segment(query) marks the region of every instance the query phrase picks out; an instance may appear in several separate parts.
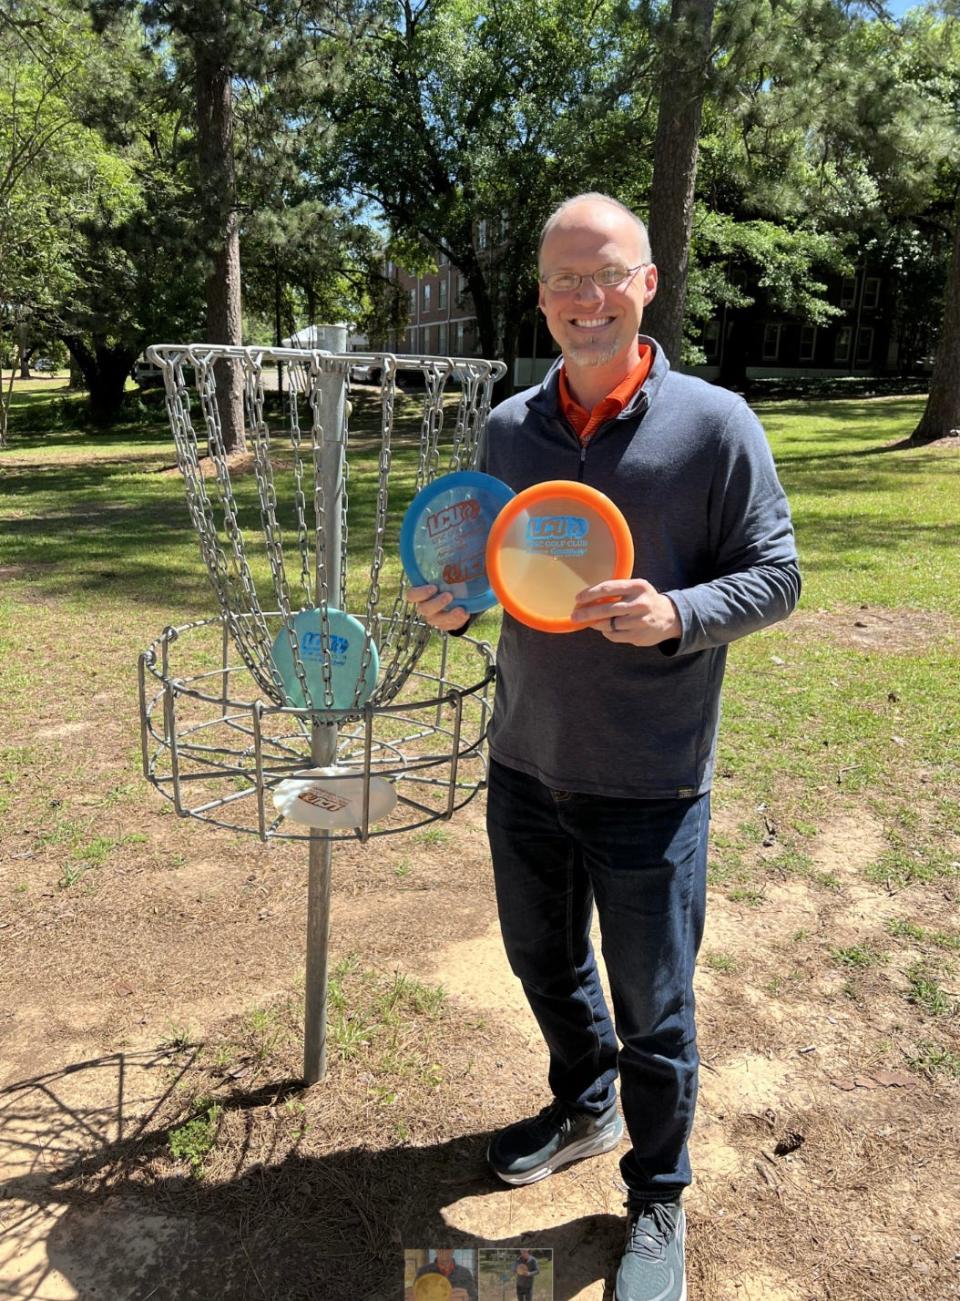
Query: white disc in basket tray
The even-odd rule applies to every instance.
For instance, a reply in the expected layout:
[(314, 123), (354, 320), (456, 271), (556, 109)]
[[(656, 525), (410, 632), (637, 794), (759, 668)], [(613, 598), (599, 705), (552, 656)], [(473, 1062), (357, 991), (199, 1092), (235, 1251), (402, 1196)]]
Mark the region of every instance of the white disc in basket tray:
[[(275, 809), (293, 821), (326, 830), (356, 828), (363, 824), (364, 777), (353, 769), (335, 766), (308, 770), (297, 777), (284, 780), (273, 791), (272, 796)], [(371, 776), (369, 784), (369, 801), (368, 822), (372, 823), (388, 816), (398, 801), (394, 785), (381, 777)]]

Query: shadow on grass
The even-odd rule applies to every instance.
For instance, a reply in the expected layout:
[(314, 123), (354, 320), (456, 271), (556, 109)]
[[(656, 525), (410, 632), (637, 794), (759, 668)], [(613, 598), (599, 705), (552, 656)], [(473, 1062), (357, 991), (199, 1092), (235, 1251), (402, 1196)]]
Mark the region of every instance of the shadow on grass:
[(923, 396), (909, 396), (900, 398), (862, 400), (838, 398), (830, 400), (806, 400), (800, 399), (777, 402), (760, 400), (756, 404), (759, 415), (772, 419), (786, 417), (849, 425), (853, 423), (868, 425), (888, 424), (898, 421), (917, 424), (923, 408)]
[[(803, 572), (837, 570), (841, 557), (853, 552), (881, 554), (898, 553), (905, 556), (931, 554), (938, 550), (953, 550), (960, 545), (960, 524), (924, 523), (910, 519), (892, 520), (888, 517), (870, 518), (838, 514), (825, 515), (817, 510), (806, 511), (800, 508), (793, 510)], [(824, 555), (819, 561), (811, 553), (814, 548)]]
[[(173, 460), (172, 439), (168, 458), (160, 450), (154, 467), (145, 466), (135, 453), (91, 463), (52, 461), (42, 465), (7, 466), (3, 497), (13, 517), (6, 520), (3, 564), (44, 567), (35, 580), (39, 589), (52, 595), (101, 591), (134, 601), (169, 597), (172, 586), (183, 613), (211, 610), (211, 597), (179, 476), (150, 473)], [(916, 399), (882, 402), (786, 403), (775, 408), (778, 415), (832, 421), (821, 445), (782, 451), (778, 459), (801, 532), (808, 530), (839, 553), (870, 548), (882, 554), (900, 548), (953, 545), (960, 539), (958, 526), (920, 522), (908, 504), (920, 479), (934, 472), (939, 482), (956, 468), (952, 458), (911, 448), (910, 456), (891, 456), (898, 444), (851, 448), (849, 429), (840, 448), (830, 451), (831, 428), (859, 420), (882, 422), (888, 427), (917, 407)], [(398, 425), (391, 466), (389, 510), (384, 535), (378, 539), (376, 525), (379, 400), (363, 393), (356, 398), (350, 456), (349, 563), (352, 589), (364, 590), (371, 558), (378, 540), (388, 557), (396, 557), (400, 520), (414, 493), (419, 436), (415, 402)], [(254, 475), (247, 474), (234, 482), (240, 527), (260, 584), (266, 571), (262, 521)], [(293, 477), (288, 467), (277, 474), (277, 500), (288, 571), (299, 572), (293, 504)], [(114, 431), (83, 431), (55, 437), (56, 446), (106, 451), (131, 437), (131, 426)], [(863, 495), (865, 509), (806, 514), (801, 498), (808, 493), (829, 507), (831, 494)], [(902, 512), (892, 505), (879, 517), (868, 500), (878, 493), (903, 494)], [(276, 604), (269, 581), (258, 589), (264, 609)], [(165, 424), (150, 427), (149, 438), (168, 437)], [(231, 548), (221, 526), (220, 535), (227, 556)], [(216, 499), (216, 483), (208, 480), (208, 492)]]
[(521, 1222), (509, 1239), (482, 1239), (449, 1226), (442, 1210), (463, 1198), (510, 1194), (487, 1172), (484, 1155), (490, 1134), (478, 1132), (420, 1147), (347, 1147), (320, 1154), (301, 1151), (302, 1139), (280, 1151), (264, 1146), (262, 1133), (274, 1108), (300, 1094), (297, 1081), (283, 1081), (218, 1099), (224, 1111), (242, 1119), (247, 1134), (230, 1171), (215, 1182), (190, 1176), (166, 1158), (171, 1128), (190, 1121), (169, 1111), (169, 1101), (196, 1061), (198, 1050), (157, 1050), (92, 1059), (12, 1084), (0, 1092), (0, 1148), (6, 1168), (18, 1170), (5, 1183), (4, 1241), (0, 1261), (17, 1256), (22, 1297), (45, 1295), (45, 1282), (56, 1271), (84, 1296), (178, 1301), (185, 1296), (233, 1298), (393, 1301), (402, 1293), (403, 1247), (516, 1246), (553, 1247), (557, 1265), (554, 1301), (568, 1301), (597, 1279), (610, 1279), (622, 1241), (622, 1219), (606, 1213), (526, 1233)]

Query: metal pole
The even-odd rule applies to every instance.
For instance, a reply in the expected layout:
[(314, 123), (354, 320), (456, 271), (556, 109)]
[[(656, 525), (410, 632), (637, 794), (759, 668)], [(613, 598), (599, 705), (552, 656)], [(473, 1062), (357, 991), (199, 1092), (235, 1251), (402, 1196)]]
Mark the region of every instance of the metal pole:
[[(326, 1065), (326, 1017), (332, 840), (316, 831), (310, 838), (309, 859), (305, 995), (304, 1080), (309, 1086), (324, 1077)], [(321, 466), (324, 510), (324, 549), (328, 570), (323, 576), (317, 571), (317, 605), (321, 596), (321, 577), (325, 578), (326, 593), (335, 601), (339, 600), (342, 557), (341, 504), (344, 487), (343, 469), (344, 449), (340, 441), (345, 401), (345, 376), (329, 373), (321, 376), (321, 398), (319, 413), (323, 433)], [(332, 765), (336, 757), (337, 725), (313, 719), (310, 754), (315, 767)], [(317, 347), (337, 353), (346, 352), (347, 331), (344, 325), (318, 326)]]

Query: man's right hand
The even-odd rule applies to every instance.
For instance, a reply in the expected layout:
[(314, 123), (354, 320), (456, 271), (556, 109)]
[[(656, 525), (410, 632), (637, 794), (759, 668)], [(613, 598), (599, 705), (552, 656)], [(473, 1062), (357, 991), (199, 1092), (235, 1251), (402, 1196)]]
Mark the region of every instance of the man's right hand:
[(409, 601), (416, 606), (417, 611), (428, 625), (441, 631), (448, 632), (456, 631), (465, 626), (469, 620), (469, 614), (461, 607), (453, 605), (454, 598), (451, 592), (440, 592), (434, 584), (408, 588), (406, 595)]

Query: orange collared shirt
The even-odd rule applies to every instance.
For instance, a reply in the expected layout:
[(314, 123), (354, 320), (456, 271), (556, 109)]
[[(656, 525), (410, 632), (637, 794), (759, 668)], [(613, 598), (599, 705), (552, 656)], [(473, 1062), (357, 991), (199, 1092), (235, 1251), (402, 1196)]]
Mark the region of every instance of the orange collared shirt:
[(652, 350), (649, 345), (639, 344), (640, 358), (638, 364), (618, 385), (589, 412), (572, 397), (566, 378), (565, 369), (561, 368), (559, 379), (559, 396), (562, 413), (582, 442), (586, 443), (600, 425), (620, 414), (646, 379), (652, 364)]

